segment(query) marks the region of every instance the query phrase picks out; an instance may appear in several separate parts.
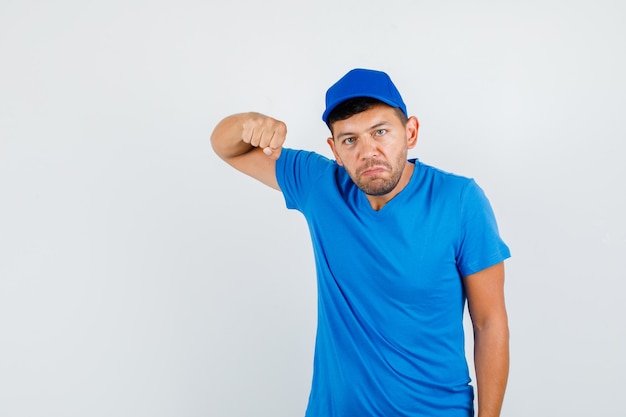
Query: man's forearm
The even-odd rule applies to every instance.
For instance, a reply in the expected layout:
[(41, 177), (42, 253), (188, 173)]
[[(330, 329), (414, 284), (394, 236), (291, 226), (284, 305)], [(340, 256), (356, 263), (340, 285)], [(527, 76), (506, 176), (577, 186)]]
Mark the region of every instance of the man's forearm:
[(245, 143), (242, 139), (243, 124), (250, 115), (250, 113), (242, 113), (229, 116), (220, 121), (214, 130), (211, 136), (211, 143), (214, 150), (218, 156), (225, 160), (244, 154), (253, 148), (249, 143)]
[(505, 319), (503, 322), (490, 324), (481, 329), (474, 330), (474, 357), (477, 382), (478, 406), (478, 417), (499, 417), (509, 374), (509, 333), (507, 324)]

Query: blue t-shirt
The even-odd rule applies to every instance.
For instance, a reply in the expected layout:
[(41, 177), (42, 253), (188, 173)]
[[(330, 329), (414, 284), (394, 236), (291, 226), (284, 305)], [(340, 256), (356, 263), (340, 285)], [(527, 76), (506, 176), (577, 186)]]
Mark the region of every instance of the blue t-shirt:
[(308, 223), (313, 245), (318, 280), (318, 320), (312, 385), (306, 417), (367, 417), (372, 416), (467, 417), (473, 415), (473, 395), (464, 348), (463, 314), (465, 302), (462, 277), (499, 263), (510, 256), (508, 248), (500, 237), (491, 207), (483, 192), (473, 180), (444, 172), (414, 160), (415, 170), (407, 186), (377, 212), (372, 208), (364, 193), (353, 183), (345, 170), (334, 161), (312, 152), (283, 149), (276, 166), (276, 175), (288, 208), (301, 211)]

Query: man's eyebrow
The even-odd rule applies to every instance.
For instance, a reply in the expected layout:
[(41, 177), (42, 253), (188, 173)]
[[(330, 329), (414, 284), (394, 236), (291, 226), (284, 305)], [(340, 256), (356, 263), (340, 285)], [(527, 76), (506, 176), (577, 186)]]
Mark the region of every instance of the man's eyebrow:
[(372, 126), (371, 126), (369, 130), (373, 130), (386, 125), (390, 123), (386, 121), (380, 121), (382, 122), (377, 123)]

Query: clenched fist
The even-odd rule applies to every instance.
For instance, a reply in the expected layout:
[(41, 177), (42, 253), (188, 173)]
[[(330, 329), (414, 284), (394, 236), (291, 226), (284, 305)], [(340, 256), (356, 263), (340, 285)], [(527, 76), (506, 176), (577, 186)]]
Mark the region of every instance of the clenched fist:
[(256, 147), (263, 149), (264, 153), (275, 160), (279, 158), (282, 148), (286, 138), (287, 129), (285, 123), (270, 117), (257, 113), (253, 113), (243, 122), (242, 139), (244, 142)]

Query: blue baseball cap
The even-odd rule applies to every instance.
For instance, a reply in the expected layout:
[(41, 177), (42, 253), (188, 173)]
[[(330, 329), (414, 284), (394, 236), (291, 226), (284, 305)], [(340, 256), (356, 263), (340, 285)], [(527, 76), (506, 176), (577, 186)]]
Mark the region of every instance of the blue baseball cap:
[(329, 114), (341, 103), (349, 99), (359, 97), (367, 97), (376, 99), (395, 108), (399, 108), (408, 116), (405, 105), (399, 92), (388, 75), (384, 72), (367, 69), (357, 68), (350, 71), (346, 74), (327, 90), (326, 95), (326, 109), (322, 115), (322, 119), (326, 124)]

